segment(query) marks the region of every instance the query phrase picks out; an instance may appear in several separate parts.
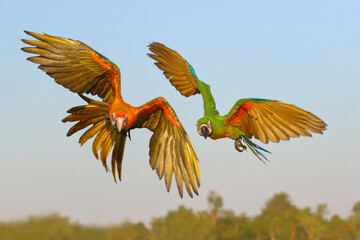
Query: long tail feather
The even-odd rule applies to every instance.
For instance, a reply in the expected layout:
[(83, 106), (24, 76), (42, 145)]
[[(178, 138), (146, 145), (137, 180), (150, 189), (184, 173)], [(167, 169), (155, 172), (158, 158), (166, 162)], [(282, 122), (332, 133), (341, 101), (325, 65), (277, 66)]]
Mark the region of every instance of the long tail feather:
[(87, 105), (77, 106), (68, 110), (69, 115), (62, 120), (64, 122), (77, 122), (68, 132), (67, 137), (81, 130), (90, 126), (82, 135), (78, 141), (82, 145), (87, 141), (95, 136), (92, 149), (95, 157), (99, 160), (99, 156), (98, 152), (100, 151), (100, 159), (103, 164), (104, 168), (108, 171), (106, 160), (113, 146), (116, 145), (113, 150), (111, 166), (112, 166), (112, 170), (115, 180), (115, 167), (117, 166), (120, 182), (121, 180), (121, 166), (125, 145), (126, 135), (122, 134), (120, 136), (115, 131), (106, 117), (108, 106), (108, 104), (94, 100), (79, 94), (82, 99), (88, 103)]
[(245, 136), (241, 136), (242, 139), (254, 154), (255, 155), (264, 163), (265, 163), (264, 160), (269, 161), (259, 150), (266, 152), (271, 154), (271, 152), (259, 146), (246, 137)]

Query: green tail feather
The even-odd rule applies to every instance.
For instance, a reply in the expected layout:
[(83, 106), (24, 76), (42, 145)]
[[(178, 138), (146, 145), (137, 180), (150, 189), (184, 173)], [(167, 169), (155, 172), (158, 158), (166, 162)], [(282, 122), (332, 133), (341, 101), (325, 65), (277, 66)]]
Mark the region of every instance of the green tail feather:
[(264, 163), (265, 163), (264, 160), (269, 161), (259, 150), (261, 150), (263, 151), (271, 154), (271, 152), (259, 146), (251, 141), (251, 140), (244, 136), (241, 136), (242, 139), (254, 154), (255, 155)]

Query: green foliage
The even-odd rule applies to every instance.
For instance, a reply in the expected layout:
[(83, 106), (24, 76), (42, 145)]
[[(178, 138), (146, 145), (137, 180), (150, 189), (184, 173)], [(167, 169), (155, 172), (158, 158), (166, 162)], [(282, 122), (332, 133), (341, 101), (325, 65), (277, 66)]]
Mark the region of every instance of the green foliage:
[(221, 197), (217, 195), (214, 191), (211, 191), (209, 194), (208, 198), (208, 202), (210, 209), (212, 220), (212, 224), (214, 225), (216, 224), (219, 212), (221, 212), (222, 207), (223, 205), (223, 201)]
[(69, 219), (54, 214), (49, 216), (41, 217), (29, 217), (27, 221), (23, 221), (8, 223), (2, 223), (0, 226), (0, 239), (17, 240), (33, 239), (42, 240), (51, 240), (80, 239), (99, 239), (103, 235), (103, 231), (99, 228), (87, 228), (77, 224), (70, 223)]
[(136, 223), (138, 224), (132, 223), (127, 221), (119, 226), (114, 225), (107, 228), (104, 232), (103, 240), (104, 239), (109, 239), (134, 240), (141, 240), (150, 239), (150, 235), (148, 230), (143, 223)]
[(355, 215), (359, 213), (360, 213), (360, 201), (356, 203), (355, 203), (352, 210)]
[(257, 230), (257, 236), (270, 236), (270, 239), (292, 239), (293, 232), (297, 225), (297, 221), (298, 209), (290, 203), (290, 197), (284, 193), (275, 194), (275, 196), (269, 200), (267, 202), (265, 206), (262, 210), (262, 212), (259, 216), (255, 217), (254, 223)]
[(334, 239), (345, 240), (350, 240), (354, 239), (355, 231), (349, 222), (346, 221), (341, 219), (338, 215), (334, 215), (331, 219), (327, 226), (326, 230), (322, 238), (320, 239), (325, 240), (330, 240)]
[(130, 240), (136, 240), (149, 239), (149, 232), (142, 222), (137, 224), (126, 222), (118, 226), (102, 227), (86, 226), (82, 226), (76, 223), (71, 223), (68, 218), (59, 216), (55, 214), (44, 217), (29, 217), (28, 220), (9, 223), (0, 223), (0, 239), (9, 240), (76, 240), (80, 239), (89, 240), (96, 240), (100, 239), (107, 240), (115, 239)]
[(360, 201), (356, 203), (355, 202), (353, 209), (352, 208), (353, 213), (354, 214), (349, 217), (348, 222), (350, 223), (354, 230), (354, 235), (356, 240), (360, 240)]
[[(278, 193), (268, 200), (262, 209), (260, 214), (252, 218), (244, 214), (236, 215), (232, 210), (224, 210), (222, 197), (211, 191), (208, 198), (209, 210), (196, 212), (183, 206), (173, 211), (169, 211), (166, 216), (155, 218), (150, 222), (150, 227), (146, 227), (143, 223), (135, 223), (128, 221), (121, 224), (101, 227), (97, 226), (85, 226), (72, 222), (66, 217), (61, 217), (55, 214), (42, 217), (30, 217), (26, 220), (0, 223), (0, 239), (9, 240), (73, 240), (77, 239), (88, 240), (100, 239), (105, 240), (115, 239), (128, 240), (163, 240), (167, 239), (176, 240), (188, 239), (211, 240), (290, 240), (360, 240), (360, 202), (354, 203), (352, 215), (347, 219), (343, 219), (336, 215), (327, 218), (329, 211), (326, 204), (321, 204), (313, 211), (309, 208), (301, 209), (291, 203), (290, 196), (285, 193)], [(214, 216), (217, 217), (214, 223)]]
[(208, 230), (211, 225), (209, 215), (201, 211), (200, 214), (195, 214), (191, 209), (187, 209), (183, 206), (181, 206), (175, 211), (171, 211), (163, 218), (154, 218), (151, 223), (151, 230), (153, 239), (161, 240), (164, 239), (180, 240), (183, 239), (205, 239), (206, 234)]

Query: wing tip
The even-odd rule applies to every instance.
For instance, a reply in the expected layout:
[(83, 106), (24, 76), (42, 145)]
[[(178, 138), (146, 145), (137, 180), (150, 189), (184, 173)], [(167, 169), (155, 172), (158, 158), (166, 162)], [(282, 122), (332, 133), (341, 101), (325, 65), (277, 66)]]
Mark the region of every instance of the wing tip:
[(29, 31), (24, 29), (23, 31), (27, 34), (30, 35), (34, 32)]

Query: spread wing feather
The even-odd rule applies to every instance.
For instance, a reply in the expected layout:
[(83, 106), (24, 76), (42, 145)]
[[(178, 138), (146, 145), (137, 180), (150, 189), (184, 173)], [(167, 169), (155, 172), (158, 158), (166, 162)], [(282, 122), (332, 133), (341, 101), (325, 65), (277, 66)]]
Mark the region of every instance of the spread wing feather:
[(264, 143), (268, 143), (269, 141), (278, 142), (281, 140), (288, 140), (292, 137), (307, 136), (312, 136), (310, 132), (321, 133), (325, 130), (327, 125), (319, 118), (313, 114), (297, 107), (291, 104), (273, 100), (261, 99), (240, 99), (237, 102), (226, 116), (225, 123), (238, 127), (243, 132), (247, 138), (251, 138), (253, 136)]
[(169, 48), (162, 44), (157, 42), (153, 42), (148, 46), (150, 51), (155, 54), (148, 54), (148, 56), (155, 60), (155, 64), (158, 68), (162, 70), (165, 76), (178, 91), (183, 95), (187, 97), (200, 93), (197, 82), (198, 80), (194, 71), (190, 64), (177, 52)]
[(116, 168), (117, 170), (119, 179), (121, 182), (121, 167), (124, 151), (126, 139), (126, 134), (117, 132), (106, 117), (108, 110), (108, 104), (91, 99), (81, 95), (79, 96), (87, 102), (87, 105), (79, 106), (74, 107), (68, 110), (69, 115), (62, 120), (64, 122), (78, 122), (68, 131), (67, 136), (69, 136), (87, 127), (92, 126), (86, 130), (79, 139), (79, 143), (82, 145), (87, 141), (96, 135), (92, 145), (93, 153), (98, 160), (99, 156), (98, 152), (100, 151), (100, 160), (107, 171), (108, 169), (106, 160), (113, 146), (114, 146), (111, 159), (111, 168), (114, 179), (116, 182)]
[(140, 112), (138, 118), (132, 128), (147, 128), (153, 132), (153, 134), (150, 140), (150, 149), (149, 153), (150, 157), (149, 163), (154, 171), (155, 168), (160, 180), (165, 176), (165, 184), (168, 191), (170, 190), (173, 174), (175, 174), (175, 179), (180, 196), (183, 197), (183, 183), (190, 197), (193, 196), (192, 192), (198, 195), (198, 191), (197, 189), (200, 185), (200, 176), (198, 166), (198, 159), (188, 136), (185, 130), (182, 126), (172, 108), (164, 98), (157, 98), (140, 107)]
[(115, 75), (117, 84), (120, 89), (120, 70), (115, 64), (85, 44), (79, 41), (60, 37), (53, 36), (46, 34), (39, 34), (26, 31), (24, 32), (38, 40), (30, 40), (22, 39), (23, 42), (31, 46), (22, 48), (23, 51), (37, 55), (26, 59), (40, 65), (39, 68), (45, 72), (55, 80), (59, 84), (73, 92), (81, 94), (86, 93), (99, 96), (104, 102), (111, 103), (114, 98), (114, 91), (111, 86), (111, 71)]

